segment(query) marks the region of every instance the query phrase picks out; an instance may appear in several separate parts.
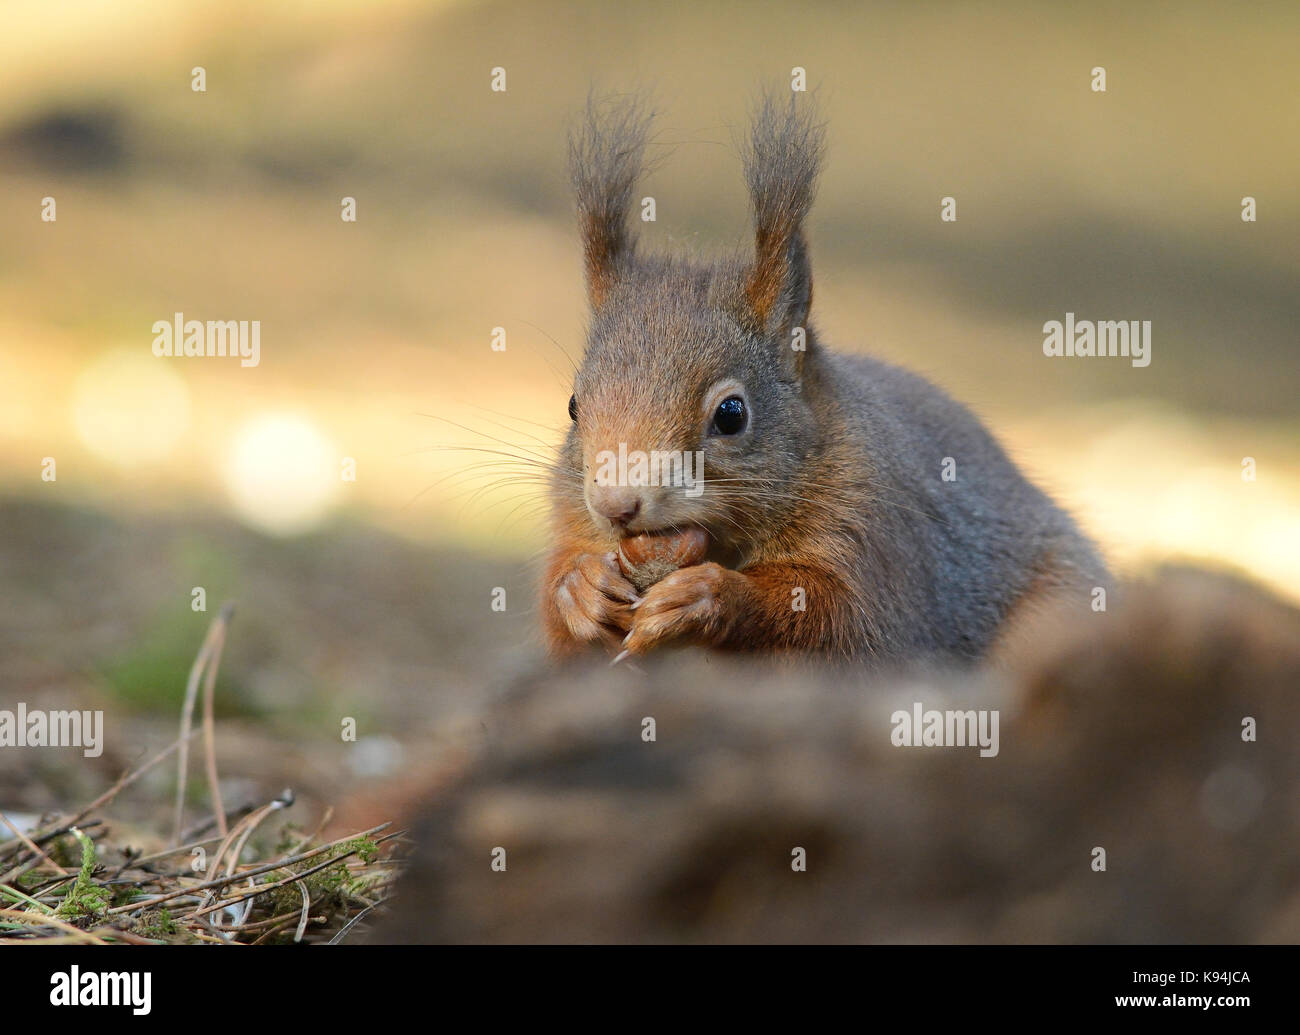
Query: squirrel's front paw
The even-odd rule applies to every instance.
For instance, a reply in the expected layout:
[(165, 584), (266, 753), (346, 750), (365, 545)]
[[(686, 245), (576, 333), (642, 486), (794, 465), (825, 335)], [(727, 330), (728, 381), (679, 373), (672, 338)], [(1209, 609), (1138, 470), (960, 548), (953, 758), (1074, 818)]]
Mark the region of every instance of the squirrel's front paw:
[(633, 613), (629, 607), (639, 599), (634, 588), (621, 573), (615, 554), (582, 554), (575, 558), (573, 568), (555, 585), (554, 600), (556, 612), (571, 636), (581, 643), (602, 642), (612, 649), (618, 649), (624, 634), (630, 627)]
[(642, 654), (671, 640), (679, 640), (706, 645), (717, 639), (724, 627), (723, 590), (729, 571), (712, 562), (679, 569), (652, 586), (640, 602), (633, 605), (631, 627), (622, 647), (630, 655)]

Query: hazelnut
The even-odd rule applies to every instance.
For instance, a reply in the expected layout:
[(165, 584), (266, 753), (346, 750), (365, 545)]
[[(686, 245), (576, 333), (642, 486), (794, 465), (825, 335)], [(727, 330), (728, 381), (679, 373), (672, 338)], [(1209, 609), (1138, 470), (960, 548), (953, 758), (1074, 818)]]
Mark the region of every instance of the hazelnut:
[(625, 538), (620, 542), (618, 553), (619, 566), (626, 578), (642, 593), (652, 585), (679, 568), (698, 564), (703, 561), (709, 544), (709, 534), (702, 528), (690, 526), (679, 532), (647, 533)]

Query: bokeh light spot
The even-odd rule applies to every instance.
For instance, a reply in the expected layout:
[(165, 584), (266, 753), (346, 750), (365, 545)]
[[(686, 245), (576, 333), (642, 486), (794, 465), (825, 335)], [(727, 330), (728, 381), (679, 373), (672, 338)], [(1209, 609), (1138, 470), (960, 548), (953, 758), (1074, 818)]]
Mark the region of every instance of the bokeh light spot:
[(267, 413), (254, 418), (236, 432), (222, 473), (236, 513), (249, 525), (277, 535), (295, 534), (316, 526), (330, 510), (341, 488), (340, 470), (335, 448), (313, 422), (299, 415), (287, 413)]

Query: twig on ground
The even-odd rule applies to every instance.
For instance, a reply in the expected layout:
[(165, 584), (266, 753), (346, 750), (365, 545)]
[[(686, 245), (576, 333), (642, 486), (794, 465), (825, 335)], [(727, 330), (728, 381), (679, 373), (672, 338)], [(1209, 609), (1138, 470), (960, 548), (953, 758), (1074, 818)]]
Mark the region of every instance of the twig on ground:
[(177, 844), (182, 840), (182, 826), (188, 766), (188, 741), (191, 734), (192, 717), (201, 678), (208, 672), (209, 676), (205, 689), (205, 745), (208, 755), (208, 774), (219, 831), (223, 837), (227, 833), (225, 817), (220, 804), (220, 797), (216, 782), (216, 774), (210, 723), (211, 689), (215, 684), (216, 669), (225, 637), (225, 630), (233, 612), (233, 604), (224, 604), (212, 623), (192, 666), (187, 680), (180, 725), (180, 740), (182, 745), (178, 761), (178, 773), (173, 842)]
[(27, 848), (37, 856), (42, 864), (59, 875), (63, 875), (64, 870), (51, 860), (47, 854), (16, 826), (11, 822), (4, 812), (0, 810), (0, 819)]

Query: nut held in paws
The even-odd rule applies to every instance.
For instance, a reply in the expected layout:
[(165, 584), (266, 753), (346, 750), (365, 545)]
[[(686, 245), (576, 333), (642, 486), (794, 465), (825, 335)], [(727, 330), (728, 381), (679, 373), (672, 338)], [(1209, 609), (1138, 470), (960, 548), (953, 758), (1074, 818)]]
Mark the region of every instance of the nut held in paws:
[(709, 544), (709, 535), (704, 529), (692, 526), (675, 533), (647, 533), (622, 539), (618, 553), (619, 566), (626, 578), (642, 593), (652, 585), (679, 568), (695, 565), (703, 561)]

